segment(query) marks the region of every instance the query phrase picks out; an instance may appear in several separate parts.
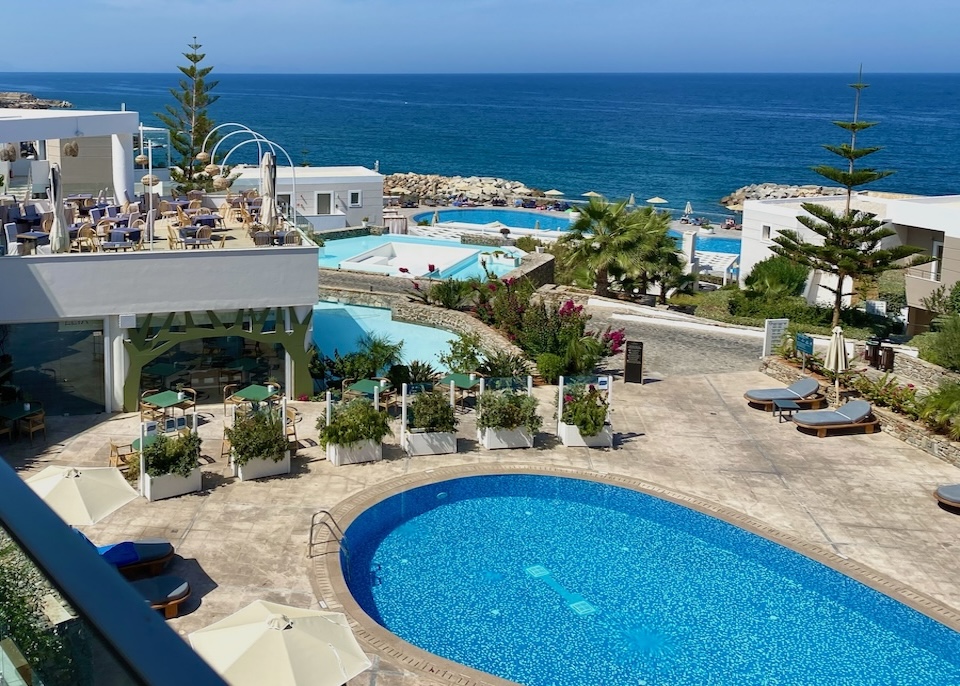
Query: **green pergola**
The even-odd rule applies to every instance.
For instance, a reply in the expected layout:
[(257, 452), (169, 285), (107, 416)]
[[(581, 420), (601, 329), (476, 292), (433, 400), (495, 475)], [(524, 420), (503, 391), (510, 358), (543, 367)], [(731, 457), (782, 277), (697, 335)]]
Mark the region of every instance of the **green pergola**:
[[(289, 390), (289, 397), (312, 393), (312, 379), (309, 372), (309, 355), (305, 350), (304, 342), (312, 316), (312, 307), (301, 319), (293, 306), (261, 309), (243, 309), (228, 313), (205, 312), (209, 323), (197, 324), (192, 312), (172, 312), (161, 315), (147, 314), (138, 328), (128, 330), (128, 337), (124, 342), (130, 363), (123, 390), (124, 407), (125, 411), (134, 411), (138, 406), (141, 376), (143, 368), (178, 344), (188, 341), (212, 337), (237, 336), (269, 345), (280, 344), (294, 361), (293, 388)], [(272, 329), (266, 329), (272, 314), (275, 324)], [(176, 323), (181, 316), (184, 324)]]

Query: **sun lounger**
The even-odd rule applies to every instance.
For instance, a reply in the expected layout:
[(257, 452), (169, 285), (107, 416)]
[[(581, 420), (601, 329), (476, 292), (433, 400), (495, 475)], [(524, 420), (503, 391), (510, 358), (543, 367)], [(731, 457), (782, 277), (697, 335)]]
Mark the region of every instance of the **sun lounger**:
[(190, 588), (187, 581), (174, 575), (163, 575), (146, 579), (130, 582), (133, 587), (140, 593), (153, 609), (163, 610), (165, 618), (169, 619), (177, 616), (179, 612), (179, 605), (185, 601), (190, 595)]
[(863, 427), (866, 433), (873, 433), (879, 425), (879, 421), (873, 416), (871, 406), (867, 401), (855, 400), (847, 403), (836, 410), (812, 410), (797, 412), (792, 417), (794, 423), (800, 428), (816, 430), (817, 436), (821, 438), (826, 436), (827, 431), (855, 427)]
[(97, 546), (80, 531), (75, 529), (76, 533), (95, 549), (102, 559), (118, 569), (127, 579), (136, 579), (160, 574), (174, 556), (174, 546), (164, 539), (146, 539), (134, 541), (127, 541), (101, 546)]
[(750, 390), (743, 395), (749, 404), (759, 406), (766, 411), (771, 411), (774, 407), (774, 400), (791, 400), (799, 406), (808, 408), (820, 405), (824, 400), (823, 394), (819, 392), (819, 383), (815, 378), (805, 377), (784, 388)]
[(954, 510), (960, 510), (960, 484), (950, 484), (938, 487), (934, 494), (937, 500), (943, 505)]

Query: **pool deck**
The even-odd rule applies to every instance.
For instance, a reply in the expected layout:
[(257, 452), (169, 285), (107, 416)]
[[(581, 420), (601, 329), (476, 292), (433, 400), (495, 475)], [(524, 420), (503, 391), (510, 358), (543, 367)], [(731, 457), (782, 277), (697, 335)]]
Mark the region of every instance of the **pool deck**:
[[(613, 424), (620, 443), (614, 451), (560, 447), (553, 436), (541, 432), (533, 450), (481, 451), (473, 439), (473, 414), (462, 415), (459, 455), (407, 458), (390, 438), (381, 463), (335, 467), (324, 459), (313, 426), (322, 404), (292, 403), (305, 415), (297, 430), (301, 443), (291, 476), (244, 483), (234, 480), (219, 455), (224, 412), (220, 404), (201, 407), (205, 492), (153, 503), (138, 499), (84, 532), (97, 543), (156, 536), (171, 539), (179, 553), (169, 571), (189, 579), (194, 591), (181, 616), (168, 622), (184, 637), (259, 598), (305, 607), (338, 607), (308, 550), (311, 515), (321, 509), (333, 509), (365, 490), (398, 477), (429, 476), (428, 470), (456, 467), (524, 465), (569, 470), (591, 476), (626, 476), (750, 518), (797, 541), (845, 558), (915, 590), (921, 605), (929, 596), (928, 611), (951, 623), (960, 608), (960, 517), (938, 507), (931, 493), (938, 484), (960, 481), (960, 470), (883, 433), (839, 435), (820, 440), (747, 405), (741, 397), (746, 389), (778, 385), (757, 371), (677, 376), (641, 386), (615, 382)], [(108, 439), (129, 440), (136, 436), (137, 414), (85, 417), (47, 417), (49, 440), (19, 441), (4, 449), (4, 456), (25, 478), (50, 464), (98, 466), (108, 464)], [(429, 677), (387, 643), (365, 644), (375, 667), (350, 682), (351, 686), (471, 683), (438, 673)], [(538, 387), (546, 433), (553, 422), (555, 387)]]

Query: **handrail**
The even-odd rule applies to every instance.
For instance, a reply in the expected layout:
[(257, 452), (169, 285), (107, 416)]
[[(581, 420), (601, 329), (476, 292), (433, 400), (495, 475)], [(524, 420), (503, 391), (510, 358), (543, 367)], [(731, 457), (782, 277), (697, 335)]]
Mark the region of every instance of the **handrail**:
[[(335, 519), (330, 511), (325, 509), (320, 509), (312, 514), (310, 528), (308, 543), (308, 559), (313, 557), (313, 549), (316, 544), (314, 538), (315, 529), (320, 526), (324, 526), (330, 533), (333, 538), (341, 547), (349, 558), (349, 554), (346, 550), (345, 539), (345, 533)], [(322, 519), (317, 519), (326, 516), (329, 521)]]

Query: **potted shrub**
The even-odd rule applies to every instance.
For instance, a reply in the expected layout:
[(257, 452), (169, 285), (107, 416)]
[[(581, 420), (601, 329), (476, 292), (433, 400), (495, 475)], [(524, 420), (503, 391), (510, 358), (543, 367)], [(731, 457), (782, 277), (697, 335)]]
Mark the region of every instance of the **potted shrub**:
[(187, 493), (200, 491), (202, 487), (202, 476), (199, 464), (199, 459), (201, 440), (197, 432), (192, 431), (175, 437), (159, 434), (152, 443), (143, 450), (146, 474), (143, 494), (151, 501), (178, 496)]
[(226, 435), (231, 445), (234, 475), (242, 481), (289, 473), (290, 469), (290, 455), (289, 444), (284, 432), (284, 420), (279, 411), (271, 409), (256, 411), (237, 419), (233, 427), (226, 429)]
[(533, 437), (540, 427), (543, 419), (537, 414), (537, 399), (523, 393), (487, 391), (479, 397), (477, 425), (478, 429), (478, 440), (486, 449), (515, 448), (528, 448), (533, 446)]
[(320, 445), (326, 449), (327, 458), (336, 466), (382, 460), (382, 439), (392, 432), (389, 425), (389, 418), (386, 412), (377, 410), (370, 401), (364, 398), (358, 398), (333, 410), (331, 420), (328, 424), (323, 414), (317, 421)]
[(564, 395), (563, 409), (558, 434), (563, 445), (581, 447), (612, 447), (613, 443), (612, 426), (607, 422), (608, 406), (605, 393), (592, 385), (587, 388), (576, 386), (569, 389)]
[(437, 455), (457, 452), (456, 417), (447, 395), (438, 391), (415, 394), (408, 410), (408, 424), (403, 447), (409, 455)]

